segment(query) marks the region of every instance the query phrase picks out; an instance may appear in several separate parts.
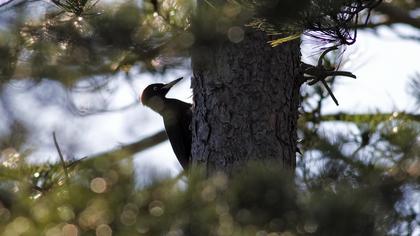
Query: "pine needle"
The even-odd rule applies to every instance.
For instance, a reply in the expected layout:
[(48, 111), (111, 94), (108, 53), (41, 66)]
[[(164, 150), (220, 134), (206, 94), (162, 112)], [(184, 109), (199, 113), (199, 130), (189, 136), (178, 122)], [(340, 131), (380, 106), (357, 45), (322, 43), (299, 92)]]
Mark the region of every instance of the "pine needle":
[(272, 47), (275, 47), (286, 42), (288, 42), (294, 40), (298, 38), (300, 38), (301, 34), (302, 33), (297, 33), (299, 34), (296, 34), (285, 37), (270, 41), (269, 42)]

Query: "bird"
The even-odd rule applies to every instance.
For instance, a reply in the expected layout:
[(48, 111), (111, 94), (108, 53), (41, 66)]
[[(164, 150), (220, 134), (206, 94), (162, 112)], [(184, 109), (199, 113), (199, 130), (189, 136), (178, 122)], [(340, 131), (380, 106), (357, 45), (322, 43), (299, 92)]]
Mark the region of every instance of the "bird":
[(183, 79), (183, 76), (167, 84), (159, 83), (151, 84), (144, 89), (141, 96), (141, 100), (142, 104), (152, 109), (163, 117), (164, 126), (172, 148), (179, 162), (185, 171), (188, 169), (190, 163), (191, 149), (192, 135), (190, 126), (192, 118), (192, 104), (187, 103), (176, 99), (166, 98), (166, 95), (173, 86)]

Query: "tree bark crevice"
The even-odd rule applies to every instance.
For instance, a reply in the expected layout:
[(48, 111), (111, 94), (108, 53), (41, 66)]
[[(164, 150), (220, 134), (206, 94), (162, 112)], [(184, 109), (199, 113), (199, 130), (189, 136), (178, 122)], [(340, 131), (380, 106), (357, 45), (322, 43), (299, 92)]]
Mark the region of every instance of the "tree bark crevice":
[(239, 43), (234, 43), (227, 41), (222, 41), (209, 45), (201, 45), (196, 47), (192, 56), (192, 64), (194, 75), (192, 82), (194, 104), (192, 158), (194, 164), (205, 165), (208, 172), (223, 171), (229, 173), (236, 167), (243, 166), (244, 162), (253, 161), (275, 161), (290, 169), (294, 169), (295, 165), (296, 135), (299, 100), (299, 86), (294, 83), (299, 75), (300, 49), (300, 44), (297, 39), (273, 48), (267, 42), (271, 39), (264, 32), (248, 29), (244, 36), (244, 40)]

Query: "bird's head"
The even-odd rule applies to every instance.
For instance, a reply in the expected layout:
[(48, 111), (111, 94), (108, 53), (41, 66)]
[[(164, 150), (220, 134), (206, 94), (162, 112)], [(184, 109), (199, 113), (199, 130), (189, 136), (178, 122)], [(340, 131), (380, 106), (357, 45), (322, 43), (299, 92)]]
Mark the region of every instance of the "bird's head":
[(184, 78), (182, 77), (181, 77), (169, 83), (165, 84), (160, 83), (152, 84), (146, 87), (143, 92), (141, 96), (141, 100), (142, 104), (149, 107), (154, 110), (158, 112), (163, 110), (164, 106), (165, 98), (166, 95), (173, 86), (181, 80)]

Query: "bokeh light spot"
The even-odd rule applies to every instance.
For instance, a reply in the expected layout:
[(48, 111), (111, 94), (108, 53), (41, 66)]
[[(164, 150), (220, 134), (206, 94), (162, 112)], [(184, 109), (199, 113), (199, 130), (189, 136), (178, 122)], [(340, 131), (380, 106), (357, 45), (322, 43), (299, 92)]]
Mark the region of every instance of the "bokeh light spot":
[(154, 216), (158, 217), (164, 214), (164, 206), (162, 202), (158, 201), (152, 201), (149, 205), (149, 213)]
[(111, 227), (106, 224), (103, 224), (99, 225), (96, 229), (96, 236), (110, 236), (112, 235), (112, 231)]
[(229, 28), (228, 32), (227, 32), (229, 40), (234, 43), (238, 43), (242, 41), (244, 38), (244, 30), (240, 27), (235, 26), (230, 28)]
[(98, 193), (102, 193), (106, 191), (107, 185), (107, 184), (104, 178), (103, 178), (97, 177), (99, 178), (94, 178), (91, 182), (90, 187), (93, 192)]
[(67, 221), (71, 220), (75, 218), (75, 215), (73, 211), (70, 207), (66, 206), (61, 206), (57, 208), (58, 214), (61, 219), (65, 221)]
[(206, 186), (203, 190), (202, 189), (201, 196), (204, 201), (210, 202), (215, 200), (216, 196), (216, 194), (214, 188), (210, 185)]
[(73, 224), (67, 224), (63, 226), (62, 231), (62, 235), (65, 236), (78, 236), (79, 234), (79, 230), (77, 226)]
[(135, 224), (137, 219), (137, 216), (135, 212), (130, 210), (125, 210), (121, 213), (120, 220), (124, 225), (125, 225), (129, 226)]
[(20, 160), (20, 155), (17, 150), (11, 147), (10, 147), (2, 150), (0, 154), (0, 160), (3, 166), (7, 168), (17, 168), (19, 164)]

